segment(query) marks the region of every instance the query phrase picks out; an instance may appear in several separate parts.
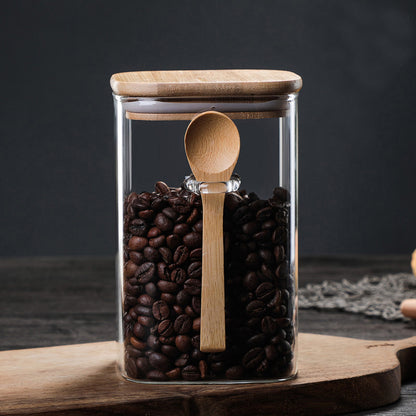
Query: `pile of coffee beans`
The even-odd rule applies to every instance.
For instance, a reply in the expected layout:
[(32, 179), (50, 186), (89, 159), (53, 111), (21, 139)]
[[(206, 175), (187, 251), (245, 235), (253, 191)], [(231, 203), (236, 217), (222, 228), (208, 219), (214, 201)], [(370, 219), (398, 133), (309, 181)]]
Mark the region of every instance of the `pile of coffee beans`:
[(162, 381), (183, 380), (187, 381), (265, 379), (284, 378), (294, 374), (293, 356), (295, 337), (295, 325), (294, 308), (295, 288), (288, 261), (289, 239), (289, 196), (285, 189), (276, 187), (270, 200), (260, 200), (256, 194), (240, 191), (226, 194), (224, 206), (224, 218), (226, 350), (220, 353), (204, 353), (199, 350), (200, 330), (202, 254), (202, 205), (200, 196), (183, 188), (171, 188), (162, 182), (157, 182), (154, 192), (132, 193), (125, 200), (124, 215), (123, 330), (126, 374), (129, 378)]

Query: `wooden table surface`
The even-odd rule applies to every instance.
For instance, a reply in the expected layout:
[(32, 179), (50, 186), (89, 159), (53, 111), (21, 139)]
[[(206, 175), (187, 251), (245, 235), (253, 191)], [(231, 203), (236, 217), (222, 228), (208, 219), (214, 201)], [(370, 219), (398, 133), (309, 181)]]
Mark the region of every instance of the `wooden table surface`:
[[(116, 313), (116, 295), (113, 257), (57, 257), (53, 258), (0, 258), (0, 350), (28, 348), (110, 340), (115, 339), (117, 330)], [(414, 336), (416, 332), (416, 322), (386, 322), (379, 319), (338, 312), (323, 312), (312, 310), (300, 310), (299, 317), (300, 331), (305, 332), (377, 340), (398, 339)], [(301, 258), (299, 271), (300, 287), (310, 283), (318, 283), (325, 279), (338, 280), (345, 278), (355, 281), (367, 274), (379, 275), (385, 273), (410, 272), (409, 257), (405, 256), (361, 257), (349, 257)], [(401, 400), (393, 405), (353, 415), (409, 416), (416, 415), (416, 380), (403, 386)]]

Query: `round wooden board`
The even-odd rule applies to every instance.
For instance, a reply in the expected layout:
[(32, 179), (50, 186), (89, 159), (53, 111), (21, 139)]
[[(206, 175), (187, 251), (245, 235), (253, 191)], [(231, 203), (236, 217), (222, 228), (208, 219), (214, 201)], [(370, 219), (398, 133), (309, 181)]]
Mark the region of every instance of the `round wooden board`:
[[(121, 378), (116, 370), (117, 343), (108, 342), (0, 352), (0, 415), (102, 415), (159, 415), (192, 416), (315, 415), (323, 416), (373, 408), (394, 402), (399, 398), (402, 374), (409, 378), (416, 376), (416, 337), (398, 341), (369, 341), (310, 334), (299, 334), (299, 373), (296, 379), (282, 383), (213, 385), (153, 385), (128, 382)], [(395, 355), (399, 352), (400, 363)]]

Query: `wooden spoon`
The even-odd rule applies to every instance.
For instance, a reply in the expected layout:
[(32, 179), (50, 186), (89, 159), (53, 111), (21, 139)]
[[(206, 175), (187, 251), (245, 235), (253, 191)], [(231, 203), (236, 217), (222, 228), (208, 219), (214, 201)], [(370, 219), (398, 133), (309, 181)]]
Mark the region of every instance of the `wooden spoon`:
[[(224, 269), (223, 220), (225, 189), (223, 184), (211, 184), (201, 190), (201, 195), (203, 207), (203, 242), (201, 312), (200, 350), (204, 352), (217, 352), (225, 350)], [(200, 114), (190, 122), (185, 135), (185, 149), (190, 167), (197, 181), (202, 182), (225, 182), (229, 180), (239, 157), (240, 145), (240, 138), (237, 128), (231, 119), (221, 113), (213, 111), (209, 111)]]

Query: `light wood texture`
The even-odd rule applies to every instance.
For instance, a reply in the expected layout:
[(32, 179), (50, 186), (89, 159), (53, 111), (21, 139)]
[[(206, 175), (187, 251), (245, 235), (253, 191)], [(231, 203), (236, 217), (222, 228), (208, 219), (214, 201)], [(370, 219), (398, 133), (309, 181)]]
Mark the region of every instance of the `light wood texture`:
[[(226, 385), (161, 385), (137, 384), (123, 380), (116, 370), (117, 343), (108, 342), (0, 352), (0, 415), (59, 415), (63, 416), (100, 415), (158, 415), (209, 416), (216, 415), (245, 416), (260, 415), (264, 416), (279, 415), (328, 415), (373, 408), (397, 401), (400, 395), (401, 378), (416, 378), (416, 337), (397, 341), (369, 341), (310, 334), (299, 334), (299, 373), (296, 379), (281, 383)], [(396, 355), (398, 351), (402, 370)]]
[(118, 73), (112, 76), (110, 82), (113, 92), (119, 95), (128, 96), (151, 97), (217, 97), (240, 96), (265, 96), (292, 93), (300, 90), (302, 86), (302, 78), (296, 74), (288, 71), (268, 70), (254, 70), (245, 69), (241, 70), (205, 70), (183, 71), (150, 71)]
[[(195, 117), (195, 113), (137, 113), (126, 111), (126, 118), (133, 120), (154, 121), (182, 120), (191, 120)], [(264, 119), (284, 117), (288, 116), (289, 112), (288, 110), (281, 110), (277, 111), (251, 112), (224, 112), (225, 115), (232, 119)]]
[[(224, 271), (223, 218), (223, 213), (225, 190), (220, 184), (209, 184), (205, 192), (201, 192), (203, 208), (202, 278), (200, 348), (204, 352), (217, 352), (225, 350), (225, 336)], [(238, 130), (234, 123), (228, 117), (221, 113), (211, 111), (200, 114), (189, 124), (185, 136), (185, 149), (189, 164), (196, 179), (200, 182), (227, 182), (230, 178), (238, 159), (240, 148), (240, 139)]]

